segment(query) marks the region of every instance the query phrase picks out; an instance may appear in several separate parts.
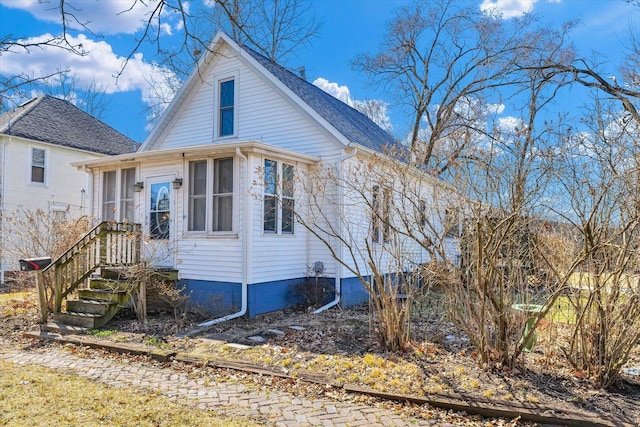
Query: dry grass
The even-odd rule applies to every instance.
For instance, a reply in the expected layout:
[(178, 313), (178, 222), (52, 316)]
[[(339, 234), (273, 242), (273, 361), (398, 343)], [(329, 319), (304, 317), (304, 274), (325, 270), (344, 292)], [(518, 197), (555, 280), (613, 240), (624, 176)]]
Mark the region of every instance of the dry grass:
[(130, 425), (159, 427), (164, 426), (211, 426), (240, 427), (261, 425), (246, 418), (238, 419), (227, 418), (210, 411), (204, 411), (170, 402), (161, 395), (128, 388), (118, 388), (90, 381), (76, 376), (58, 373), (53, 370), (34, 366), (25, 367), (0, 361), (0, 425), (37, 427), (36, 426), (76, 425), (81, 426), (126, 426)]

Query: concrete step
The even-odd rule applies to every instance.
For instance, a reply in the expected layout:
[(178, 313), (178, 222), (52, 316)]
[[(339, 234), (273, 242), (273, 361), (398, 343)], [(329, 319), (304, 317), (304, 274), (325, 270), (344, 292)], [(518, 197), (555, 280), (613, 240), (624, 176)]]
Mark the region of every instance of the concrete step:
[(74, 300), (67, 300), (66, 306), (68, 312), (78, 312), (101, 315), (105, 315), (108, 311), (110, 306), (116, 304), (108, 301), (103, 301), (83, 299), (76, 299)]

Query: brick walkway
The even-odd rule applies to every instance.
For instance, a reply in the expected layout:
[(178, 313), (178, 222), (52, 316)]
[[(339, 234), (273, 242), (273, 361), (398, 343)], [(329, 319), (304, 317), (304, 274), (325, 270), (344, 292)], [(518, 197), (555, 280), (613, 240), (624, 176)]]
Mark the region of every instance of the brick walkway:
[(26, 365), (38, 365), (68, 372), (92, 380), (118, 387), (135, 387), (159, 392), (173, 401), (193, 406), (204, 410), (211, 409), (228, 416), (242, 416), (255, 417), (261, 420), (267, 419), (270, 424), (278, 426), (351, 426), (433, 426), (435, 422), (421, 419), (404, 417), (388, 410), (372, 407), (332, 401), (328, 399), (308, 399), (281, 392), (257, 391), (241, 384), (208, 381), (203, 378), (199, 379), (190, 378), (187, 374), (168, 368), (155, 367), (136, 362), (123, 363), (117, 360), (99, 357), (89, 358), (81, 358), (55, 347), (39, 348), (30, 351), (2, 348), (2, 341), (0, 337), (0, 359), (17, 364)]

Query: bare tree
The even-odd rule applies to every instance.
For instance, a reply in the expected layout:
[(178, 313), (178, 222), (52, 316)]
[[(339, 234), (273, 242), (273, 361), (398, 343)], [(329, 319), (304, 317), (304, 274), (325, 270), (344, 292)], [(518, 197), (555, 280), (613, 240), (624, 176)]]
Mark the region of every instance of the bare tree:
[[(411, 6), (400, 8), (389, 23), (388, 31), (378, 53), (361, 55), (353, 62), (356, 68), (368, 74), (375, 82), (391, 92), (399, 105), (403, 106), (411, 122), (406, 142), (437, 175), (462, 156), (472, 140), (463, 136), (485, 131), (480, 125), (485, 122), (488, 105), (502, 101), (500, 92), (522, 81), (522, 65), (517, 62), (533, 56), (532, 51), (551, 48), (560, 52), (553, 40), (564, 40), (563, 34), (551, 34), (535, 29), (530, 18), (507, 22), (484, 15), (476, 8), (463, 6), (450, 0), (441, 0), (426, 6), (418, 2)], [(570, 26), (561, 30), (566, 33)], [(569, 50), (564, 55), (570, 56)]]
[[(209, 44), (217, 28), (227, 29), (238, 42), (248, 44), (274, 61), (281, 62), (309, 43), (320, 29), (305, 0), (272, 0), (268, 1), (246, 0), (214, 0), (211, 7), (202, 6), (192, 13), (193, 5), (183, 0), (161, 0), (150, 2), (143, 0), (130, 0), (122, 5), (121, 14), (129, 13), (135, 8), (143, 7), (148, 9), (143, 28), (124, 60), (116, 78), (123, 73), (128, 63), (144, 45), (154, 45), (161, 60), (182, 81), (193, 69), (201, 55), (209, 49)], [(82, 45), (73, 42), (69, 34), (80, 29), (95, 35), (90, 21), (83, 20), (77, 5), (65, 0), (60, 0), (55, 8), (59, 10), (60, 34), (49, 38), (35, 41), (19, 35), (9, 34), (0, 36), (0, 56), (31, 52), (35, 49), (55, 47), (83, 57), (89, 54)], [(8, 94), (37, 83), (45, 82), (55, 75), (70, 72), (65, 70), (49, 75), (34, 75), (4, 76), (0, 81), (0, 96), (4, 102)], [(177, 16), (180, 22), (182, 40), (172, 47), (162, 40), (163, 26), (169, 18)], [(172, 99), (166, 93), (162, 93), (161, 103), (167, 104)]]

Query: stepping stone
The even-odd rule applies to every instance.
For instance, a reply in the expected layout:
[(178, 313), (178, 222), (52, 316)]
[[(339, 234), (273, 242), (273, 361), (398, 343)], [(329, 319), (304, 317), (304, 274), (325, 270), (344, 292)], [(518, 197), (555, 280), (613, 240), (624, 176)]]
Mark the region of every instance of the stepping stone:
[(289, 326), (289, 330), (290, 329), (297, 331), (301, 331), (305, 330), (305, 328), (301, 326), (300, 326), (292, 325), (294, 326)]
[(283, 335), (285, 334), (284, 331), (277, 329), (269, 329), (267, 332), (274, 335)]
[(251, 336), (247, 338), (249, 339), (248, 340), (258, 343), (262, 343), (266, 341), (266, 340), (264, 337), (260, 336)]

